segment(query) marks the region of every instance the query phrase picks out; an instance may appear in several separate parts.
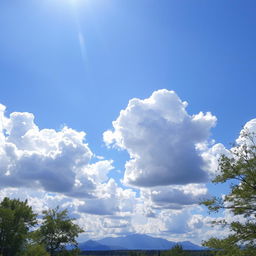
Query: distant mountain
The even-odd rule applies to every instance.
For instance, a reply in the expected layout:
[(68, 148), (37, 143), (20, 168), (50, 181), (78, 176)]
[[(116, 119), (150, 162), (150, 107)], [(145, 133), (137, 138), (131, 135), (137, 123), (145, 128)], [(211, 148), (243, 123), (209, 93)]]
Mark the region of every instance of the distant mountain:
[(177, 243), (181, 245), (182, 245), (183, 249), (188, 250), (205, 250), (208, 248), (200, 246), (194, 244), (189, 241), (184, 241), (182, 242)]
[[(129, 235), (122, 237), (110, 237), (101, 239), (96, 241), (90, 240), (86, 242), (79, 244), (79, 248), (82, 250), (120, 250), (166, 250), (170, 249), (177, 244), (176, 242), (172, 242), (165, 239), (159, 238), (155, 238), (147, 235), (139, 234), (132, 234), (134, 235)], [(196, 245), (188, 241), (178, 242), (182, 246), (184, 250), (203, 250), (207, 248)]]
[(81, 251), (101, 251), (118, 250), (124, 250), (127, 248), (123, 248), (119, 246), (110, 246), (104, 245), (96, 241), (90, 240), (87, 241), (79, 244), (79, 246), (78, 246)]
[(110, 246), (114, 246), (118, 245), (122, 247), (126, 248), (130, 250), (134, 250), (138, 249), (145, 250), (165, 250), (169, 249), (175, 245), (176, 243), (168, 241), (164, 239), (160, 238), (154, 238), (147, 235), (137, 234), (132, 234), (134, 235), (130, 235), (123, 237), (117, 237), (113, 238), (111, 237), (98, 240), (99, 243)]
[(94, 251), (94, 250), (96, 251), (101, 250), (106, 251), (111, 249), (108, 246), (104, 245), (101, 244), (97, 242), (92, 240), (89, 240), (85, 242), (79, 244), (79, 249), (83, 251), (84, 250), (90, 250)]

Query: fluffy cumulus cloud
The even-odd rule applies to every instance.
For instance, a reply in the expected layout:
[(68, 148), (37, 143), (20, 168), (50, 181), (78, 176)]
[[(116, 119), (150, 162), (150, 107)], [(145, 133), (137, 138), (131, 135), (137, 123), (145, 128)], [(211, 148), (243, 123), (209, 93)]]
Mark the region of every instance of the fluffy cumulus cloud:
[(133, 212), (134, 205), (136, 204), (136, 193), (129, 189), (124, 189), (118, 186), (114, 180), (110, 179), (107, 184), (100, 184), (97, 191), (97, 196), (98, 197), (86, 200), (84, 204), (79, 207), (79, 211), (86, 213), (100, 215), (114, 215), (119, 212), (123, 213), (128, 212)]
[(188, 184), (190, 185), (178, 186), (180, 185), (166, 186), (158, 187), (147, 190), (142, 190), (145, 198), (149, 198), (152, 203), (152, 208), (159, 209), (181, 209), (184, 207), (198, 204), (201, 201), (209, 196), (206, 186), (203, 184)]
[[(219, 156), (223, 154), (230, 155), (230, 151), (221, 144), (215, 144), (210, 139), (211, 129), (216, 125), (216, 117), (209, 113), (199, 113), (191, 116), (186, 110), (187, 103), (182, 101), (174, 91), (160, 90), (155, 92), (147, 99), (132, 99), (113, 123), (113, 129), (104, 133), (104, 140), (107, 145), (126, 150), (131, 158), (125, 163), (122, 186), (115, 175), (109, 175), (110, 171), (114, 169), (114, 161), (97, 158), (91, 150), (85, 140), (86, 134), (67, 127), (58, 130), (50, 129), (40, 129), (35, 123), (33, 114), (16, 112), (6, 115), (4, 106), (0, 104), (0, 200), (6, 196), (23, 200), (28, 199), (30, 205), (39, 213), (48, 208), (53, 208), (58, 205), (69, 210), (71, 216), (77, 219), (77, 223), (86, 230), (79, 240), (94, 239), (116, 235), (122, 235), (136, 232), (162, 237), (175, 241), (188, 240), (199, 243), (211, 236), (225, 235), (228, 231), (216, 228), (212, 229), (210, 222), (215, 219), (206, 215), (197, 203), (209, 196), (206, 184), (209, 178), (217, 174)], [(242, 133), (246, 130), (256, 132), (256, 118), (246, 124), (236, 143), (242, 143)], [(225, 219), (233, 217), (226, 213)]]
[[(76, 189), (78, 183), (77, 178), (78, 173), (81, 176), (83, 169), (89, 162), (93, 155), (87, 144), (84, 142), (85, 132), (78, 132), (72, 129), (65, 127), (59, 131), (51, 129), (44, 129), (40, 130), (34, 122), (34, 116), (30, 113), (21, 113), (17, 112), (11, 113), (9, 118), (4, 116), (4, 108), (2, 105), (1, 118), (0, 143), (0, 187), (23, 187), (40, 188), (46, 191), (67, 193), (73, 193)], [(85, 172), (82, 178), (87, 187), (85, 194), (94, 188), (94, 183), (92, 178)]]
[[(211, 130), (216, 124), (216, 117), (209, 113), (200, 113), (191, 115), (186, 111), (187, 103), (182, 101), (175, 92), (166, 90), (155, 91), (148, 99), (134, 99), (130, 100), (127, 107), (121, 111), (119, 116), (113, 123), (113, 129), (105, 132), (103, 136), (106, 146), (126, 150), (131, 158), (126, 162), (123, 181), (127, 186), (136, 187), (141, 192), (134, 209), (134, 213), (130, 224), (136, 232), (156, 235), (174, 240), (190, 240), (198, 243), (212, 236), (226, 236), (229, 230), (216, 227), (212, 230), (211, 222), (217, 219), (205, 215), (202, 208), (198, 206), (199, 202), (209, 197), (206, 184), (210, 179), (218, 174), (218, 159), (222, 155), (232, 156), (232, 152), (220, 143), (215, 144), (210, 138)], [(243, 131), (256, 132), (256, 122), (254, 118), (246, 124), (236, 143), (241, 143)]]
[[(0, 105), (0, 184), (2, 195), (8, 194), (12, 197), (29, 198), (34, 202), (36, 209), (41, 209), (45, 207), (49, 204), (51, 198), (55, 198), (56, 204), (64, 205), (68, 208), (73, 205), (70, 209), (97, 215), (112, 215), (121, 211), (125, 212), (132, 211), (133, 202), (135, 197), (135, 193), (128, 189), (123, 189), (117, 186), (116, 182), (108, 177), (109, 171), (113, 169), (113, 161), (102, 159), (92, 163), (94, 156), (89, 147), (85, 141), (85, 133), (66, 127), (58, 131), (51, 129), (41, 129), (34, 123), (34, 115), (30, 113), (12, 112), (8, 118), (5, 114), (5, 106)], [(35, 198), (40, 198), (39, 202)]]
[[(119, 187), (114, 179), (109, 179), (109, 172), (114, 168), (112, 160), (106, 160), (102, 158), (95, 157), (85, 140), (85, 133), (77, 131), (68, 127), (64, 127), (58, 131), (51, 129), (41, 129), (36, 125), (33, 114), (25, 112), (17, 112), (11, 113), (8, 117), (5, 113), (5, 106), (0, 104), (0, 198), (7, 196), (12, 198), (29, 199), (29, 202), (38, 213), (47, 208), (53, 208), (58, 205), (69, 210), (70, 214), (76, 217), (80, 221), (86, 219), (88, 214), (93, 218), (98, 218), (101, 223), (104, 218), (101, 216), (113, 216), (120, 217), (120, 223), (123, 223), (123, 219), (133, 212), (133, 209), (136, 204), (136, 193), (131, 189), (127, 189)], [(90, 226), (88, 221), (83, 222)], [(103, 228), (103, 223), (99, 228)]]
[(243, 135), (250, 134), (256, 134), (256, 119), (253, 119), (251, 120), (245, 124), (243, 128), (240, 132), (240, 134), (236, 141), (237, 144), (240, 145), (246, 144), (248, 145), (255, 144), (255, 138), (254, 140), (253, 136), (245, 136)]
[(121, 111), (119, 116), (113, 123), (113, 131), (109, 130), (104, 133), (104, 140), (107, 145), (113, 145), (119, 148), (127, 150), (130, 156), (130, 160), (126, 164), (125, 168), (124, 183), (140, 187), (148, 187), (168, 185), (181, 185), (193, 183), (201, 183), (207, 181), (208, 177), (207, 163), (198, 149), (197, 145), (201, 143), (206, 143), (209, 138), (211, 128), (215, 126), (216, 121), (216, 117), (209, 113), (205, 114), (201, 112), (194, 115), (189, 115), (186, 110), (187, 102), (182, 102), (175, 92), (166, 90), (155, 91), (149, 98), (143, 100), (139, 99), (131, 99), (126, 109)]
[(226, 149), (224, 145), (220, 143), (217, 143), (208, 148), (207, 145), (200, 145), (201, 155), (207, 165), (207, 168), (209, 172), (210, 177), (212, 178), (216, 176), (219, 172), (219, 168), (218, 167), (219, 163), (219, 159), (222, 155), (231, 156), (230, 151), (227, 149)]

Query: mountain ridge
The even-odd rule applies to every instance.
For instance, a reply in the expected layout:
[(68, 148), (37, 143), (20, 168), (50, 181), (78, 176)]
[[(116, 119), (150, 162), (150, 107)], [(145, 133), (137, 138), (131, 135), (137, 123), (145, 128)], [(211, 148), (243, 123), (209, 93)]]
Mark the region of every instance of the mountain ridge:
[(166, 250), (170, 249), (177, 244), (180, 244), (184, 250), (205, 250), (206, 248), (195, 244), (189, 241), (176, 242), (165, 240), (167, 239), (153, 237), (143, 234), (133, 234), (119, 237), (107, 237), (102, 239), (96, 240), (89, 240), (79, 244), (79, 248), (82, 250), (95, 250), (93, 251), (102, 250), (106, 251), (109, 250)]

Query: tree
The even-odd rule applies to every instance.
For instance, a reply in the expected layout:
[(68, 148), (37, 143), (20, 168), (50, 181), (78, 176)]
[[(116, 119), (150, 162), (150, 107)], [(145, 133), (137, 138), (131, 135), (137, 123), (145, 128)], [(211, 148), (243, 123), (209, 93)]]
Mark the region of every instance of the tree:
[(77, 243), (76, 239), (80, 233), (84, 231), (78, 226), (79, 225), (74, 224), (72, 219), (68, 216), (67, 210), (60, 211), (59, 206), (55, 209), (51, 209), (43, 212), (44, 216), (43, 217), (43, 222), (41, 226), (38, 230), (41, 238), (41, 243), (44, 244), (47, 250), (51, 255), (62, 254), (67, 253), (66, 248), (67, 245), (70, 245), (74, 247), (74, 254), (77, 248)]
[(32, 227), (36, 225), (36, 214), (33, 213), (32, 208), (28, 206), (27, 201), (22, 202), (22, 201), (15, 199), (10, 199), (6, 197), (0, 204), (0, 254), (4, 256), (12, 256), (16, 255), (21, 251), (23, 247), (30, 229)]
[(230, 193), (221, 198), (215, 197), (202, 203), (211, 211), (216, 212), (222, 209), (228, 209), (236, 216), (243, 217), (243, 221), (234, 221), (228, 224), (224, 219), (221, 224), (228, 226), (231, 232), (227, 238), (223, 239), (212, 238), (204, 243), (205, 246), (217, 249), (216, 254), (219, 255), (249, 255), (251, 256), (256, 255), (256, 137), (254, 133), (243, 130), (238, 143), (230, 150), (230, 156), (223, 155), (220, 159), (219, 164), (219, 169), (220, 173), (213, 179), (212, 183), (223, 183), (229, 181), (230, 183)]
[(48, 252), (45, 249), (43, 245), (39, 244), (28, 244), (25, 248), (21, 255), (22, 256), (49, 256)]
[(164, 252), (163, 256), (185, 256), (185, 253), (181, 245), (177, 244), (176, 245), (172, 247), (169, 251), (165, 252)]

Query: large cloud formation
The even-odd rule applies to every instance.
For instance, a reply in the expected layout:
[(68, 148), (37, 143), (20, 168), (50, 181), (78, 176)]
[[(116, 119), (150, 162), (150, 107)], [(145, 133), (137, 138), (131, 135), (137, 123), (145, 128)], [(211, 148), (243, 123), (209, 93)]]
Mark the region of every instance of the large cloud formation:
[(187, 102), (182, 102), (175, 92), (163, 89), (155, 92), (148, 98), (143, 100), (135, 98), (129, 101), (127, 108), (121, 111), (119, 116), (113, 123), (113, 131), (109, 130), (105, 132), (103, 136), (105, 143), (109, 146), (112, 144), (117, 147), (128, 151), (131, 159), (126, 162), (124, 179), (124, 183), (139, 187), (147, 187), (173, 185), (183, 185), (191, 183), (200, 183), (208, 181), (208, 164), (202, 156), (202, 152), (198, 149), (198, 145), (206, 143), (209, 138), (211, 128), (215, 126), (216, 121), (216, 117), (209, 113), (204, 114), (201, 112), (195, 115), (189, 115), (186, 110)]
[[(41, 129), (35, 124), (33, 114), (15, 112), (6, 117), (4, 105), (0, 105), (0, 200), (6, 196), (23, 200), (28, 199), (29, 203), (38, 214), (45, 209), (60, 206), (68, 209), (71, 216), (77, 219), (77, 223), (86, 230), (80, 240), (93, 239), (116, 235), (124, 235), (130, 233), (145, 233), (177, 241), (188, 240), (200, 243), (202, 239), (213, 236), (225, 235), (228, 231), (220, 229), (212, 229), (209, 222), (215, 219), (206, 216), (197, 203), (209, 195), (205, 183), (211, 175), (216, 175), (216, 170), (218, 166), (218, 157), (222, 154), (232, 154), (221, 144), (213, 144), (209, 140), (211, 128), (216, 124), (216, 118), (211, 113), (191, 115), (186, 112), (187, 103), (181, 101), (174, 91), (161, 90), (154, 93), (146, 100), (132, 99), (113, 124), (114, 130), (105, 132), (104, 139), (106, 143), (128, 151), (130, 158), (126, 164), (124, 180), (127, 185), (136, 186), (140, 190), (135, 190), (120, 186), (116, 176), (108, 173), (114, 169), (113, 160), (100, 159), (94, 156), (85, 140), (85, 133), (66, 127), (57, 131), (53, 129)], [(245, 130), (256, 131), (256, 118), (245, 124)], [(237, 141), (238, 145), (243, 139), (241, 135)]]
[[(92, 197), (97, 184), (97, 179), (106, 179), (106, 172), (113, 168), (110, 161), (101, 161), (93, 165), (89, 164), (93, 154), (85, 142), (85, 133), (76, 131), (66, 126), (59, 131), (52, 129), (44, 129), (40, 130), (34, 122), (34, 118), (33, 114), (16, 112), (11, 113), (9, 118), (5, 116), (5, 108), (2, 104), (0, 107), (0, 117), (1, 121), (0, 132), (0, 187), (22, 187), (38, 189), (42, 189), (49, 192), (57, 192), (76, 197)], [(100, 175), (95, 175), (98, 169), (103, 170)], [(89, 170), (93, 168), (94, 172)]]
[(198, 203), (204, 199), (208, 196), (208, 192), (206, 186), (203, 184), (190, 184), (182, 186), (177, 185), (157, 187), (155, 188), (151, 188), (148, 193), (151, 193), (148, 196), (146, 191), (144, 195), (144, 196), (149, 198), (152, 202), (153, 204), (153, 208), (158, 209), (181, 209), (184, 207), (198, 204)]
[[(40, 129), (35, 123), (33, 114), (25, 112), (12, 112), (8, 118), (5, 114), (5, 106), (0, 104), (0, 198), (8, 194), (12, 197), (18, 197), (22, 199), (28, 198), (37, 205), (36, 208), (41, 209), (49, 205), (50, 199), (54, 198), (56, 203), (69, 208), (72, 204), (71, 210), (77, 214), (88, 213), (95, 215), (115, 215), (121, 212), (131, 212), (135, 201), (136, 193), (129, 189), (120, 188), (114, 180), (108, 177), (109, 172), (114, 168), (112, 160), (97, 159), (93, 154), (85, 140), (85, 133), (77, 131), (68, 127), (64, 127), (58, 131), (51, 129)], [(40, 198), (39, 202), (35, 198)]]

